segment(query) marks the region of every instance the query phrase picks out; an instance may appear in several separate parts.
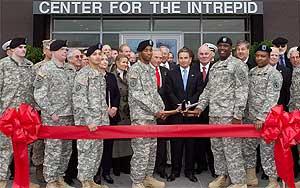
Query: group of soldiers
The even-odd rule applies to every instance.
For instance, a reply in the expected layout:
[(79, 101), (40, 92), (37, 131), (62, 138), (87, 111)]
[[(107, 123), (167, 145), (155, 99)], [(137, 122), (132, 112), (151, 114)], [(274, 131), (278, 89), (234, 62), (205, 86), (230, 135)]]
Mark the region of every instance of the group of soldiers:
[[(158, 90), (162, 83), (155, 67), (151, 62), (156, 60), (152, 57), (161, 58), (161, 54), (157, 55), (157, 50), (153, 49), (153, 41), (147, 40), (140, 42), (137, 48), (139, 60), (128, 68), (128, 102), (130, 110), (131, 125), (151, 125), (156, 124), (158, 119), (165, 120), (178, 114), (185, 118), (197, 118), (209, 105), (209, 123), (214, 125), (252, 123), (257, 129), (261, 129), (270, 109), (278, 103), (283, 83), (282, 76), (270, 62), (272, 50), (268, 45), (260, 45), (255, 51), (255, 67), (249, 70), (246, 63), (232, 55), (232, 41), (229, 37), (223, 36), (217, 42), (217, 49), (220, 59), (209, 67), (208, 73), (199, 70), (199, 75), (195, 71), (197, 67), (192, 65), (193, 56), (191, 50), (185, 47), (178, 51), (178, 65), (166, 75), (169, 83), (176, 68), (179, 72), (183, 91), (187, 91), (190, 77), (198, 78), (200, 74), (207, 76), (208, 81), (202, 93), (197, 98), (198, 105), (193, 108), (183, 109), (183, 102), (178, 108), (168, 109)], [(76, 66), (66, 63), (68, 46), (65, 40), (55, 40), (48, 43), (49, 59), (35, 65), (25, 58), (26, 52), (26, 40), (22, 38), (15, 38), (10, 41), (8, 46), (9, 50), (8, 56), (0, 60), (0, 113), (11, 107), (17, 107), (22, 103), (30, 104), (41, 112), (41, 119), (44, 125), (58, 126), (63, 125), (85, 125), (91, 132), (97, 130), (98, 125), (109, 125), (109, 119), (116, 111), (107, 100), (107, 83), (105, 78), (108, 68), (109, 60), (103, 51), (103, 45), (97, 44), (89, 47), (85, 54), (88, 59), (88, 64), (77, 71)], [(266, 144), (262, 139), (236, 138), (211, 138), (211, 149), (213, 153), (216, 178), (207, 187), (212, 188), (245, 188), (249, 186), (258, 186), (258, 181), (255, 170), (256, 164), (256, 149), (259, 143), (262, 167), (269, 178), (268, 188), (278, 188), (278, 184), (273, 152), (274, 144)], [(164, 182), (157, 180), (153, 175), (155, 164), (157, 144), (157, 138), (135, 138), (130, 141), (133, 152), (131, 163), (131, 172), (132, 188), (143, 188), (147, 187), (162, 188), (166, 186)], [(45, 139), (43, 167), (44, 178), (47, 183), (46, 188), (73, 188), (63, 180), (72, 151), (72, 140)], [(103, 140), (79, 140), (77, 141), (78, 157), (78, 179), (81, 183), (83, 188), (106, 188), (106, 185), (96, 184), (93, 179), (98, 170), (103, 152)], [(6, 188), (10, 161), (12, 154), (12, 146), (10, 138), (0, 134), (0, 188)], [(299, 78), (299, 48), (294, 52), (298, 54), (298, 60), (294, 61), (291, 91), (291, 104), (293, 110), (300, 108), (298, 76)], [(208, 61), (213, 61), (214, 52), (210, 51), (208, 43), (199, 48), (207, 50)], [(187, 177), (192, 181), (197, 181), (191, 173)], [(38, 184), (30, 183), (30, 188), (39, 188)]]

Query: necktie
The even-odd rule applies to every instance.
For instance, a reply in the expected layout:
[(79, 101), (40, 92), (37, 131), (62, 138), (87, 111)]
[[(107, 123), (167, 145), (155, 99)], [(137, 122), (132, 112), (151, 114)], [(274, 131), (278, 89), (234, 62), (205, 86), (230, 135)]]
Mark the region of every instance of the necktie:
[(185, 69), (183, 69), (183, 82), (184, 90), (186, 90), (187, 82), (188, 77), (187, 72), (187, 70)]
[(157, 66), (155, 69), (156, 73), (156, 77), (157, 87), (160, 88), (160, 76), (159, 71)]
[(202, 68), (202, 73), (203, 81), (205, 81), (207, 75), (206, 68), (204, 65)]
[(284, 56), (282, 55), (280, 55), (280, 65), (284, 66), (285, 68), (286, 64), (285, 66)]

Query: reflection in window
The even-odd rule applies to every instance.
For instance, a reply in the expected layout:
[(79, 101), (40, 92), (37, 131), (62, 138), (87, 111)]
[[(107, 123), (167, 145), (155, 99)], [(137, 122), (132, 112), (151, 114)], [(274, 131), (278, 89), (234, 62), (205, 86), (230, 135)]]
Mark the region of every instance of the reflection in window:
[(150, 31), (150, 20), (103, 20), (103, 31)]
[(100, 31), (101, 21), (99, 20), (92, 20), (94, 19), (86, 20), (80, 20), (64, 19), (66, 20), (60, 19), (54, 19), (53, 26), (53, 30), (56, 31), (84, 31), (88, 32), (89, 31)]
[(203, 31), (216, 32), (220, 32), (225, 31), (229, 32), (231, 31), (238, 32), (242, 32), (246, 31), (245, 26), (245, 20), (243, 19), (205, 19), (202, 21), (203, 25)]
[(69, 33), (71, 34), (53, 34), (53, 39), (57, 39), (66, 40), (68, 41), (68, 46), (71, 47), (88, 47), (97, 43), (100, 41), (100, 35), (98, 34), (73, 34)]
[(189, 48), (193, 51), (194, 55), (194, 59), (198, 59), (197, 54), (198, 48), (200, 47), (201, 43), (201, 41), (200, 34), (184, 34), (184, 46), (185, 46)]
[(241, 33), (242, 34), (237, 34), (233, 33), (225, 34), (219, 33), (221, 34), (204, 34), (203, 37), (203, 43), (211, 43), (216, 44), (218, 39), (223, 36), (227, 36), (227, 37), (231, 38), (231, 39), (233, 43), (234, 46), (238, 40), (248, 40), (249, 36), (249, 34), (245, 34)]
[(189, 31), (200, 32), (200, 20), (198, 19), (192, 19), (194, 20), (188, 19), (184, 20), (174, 19), (163, 20), (157, 19), (158, 20), (154, 20), (154, 31)]
[(107, 44), (111, 46), (113, 48), (118, 49), (119, 47), (119, 34), (114, 34), (104, 33), (103, 36), (102, 42), (103, 44)]

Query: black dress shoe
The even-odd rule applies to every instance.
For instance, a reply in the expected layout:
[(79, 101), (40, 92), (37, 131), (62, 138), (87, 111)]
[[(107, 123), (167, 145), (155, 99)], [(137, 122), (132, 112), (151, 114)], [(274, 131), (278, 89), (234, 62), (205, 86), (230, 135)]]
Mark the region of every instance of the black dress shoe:
[(94, 178), (93, 178), (95, 183), (99, 185), (101, 185), (101, 176), (99, 175), (95, 175)]
[(264, 180), (268, 180), (269, 178), (264, 172), (261, 176), (261, 179)]
[(114, 183), (114, 181), (110, 175), (102, 175), (103, 178), (107, 183), (112, 184)]
[(116, 176), (120, 176), (120, 170), (118, 169), (113, 169), (113, 174)]
[(198, 181), (197, 177), (196, 177), (192, 174), (188, 174), (190, 175), (185, 175), (189, 180), (193, 182), (197, 182)]
[(168, 182), (174, 181), (176, 179), (176, 175), (172, 173), (167, 179)]
[(196, 174), (201, 174), (204, 170), (201, 168), (197, 168), (195, 171)]
[(159, 173), (160, 177), (164, 179), (166, 179), (168, 176), (166, 172), (164, 171), (160, 172)]

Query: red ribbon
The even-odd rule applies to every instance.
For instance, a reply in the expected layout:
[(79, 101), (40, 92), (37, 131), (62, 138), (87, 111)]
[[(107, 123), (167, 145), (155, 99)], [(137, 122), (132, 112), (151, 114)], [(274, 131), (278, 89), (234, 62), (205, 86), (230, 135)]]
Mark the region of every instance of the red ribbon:
[(14, 179), (13, 188), (29, 188), (29, 171), (28, 148), (28, 144), (29, 144), (38, 139), (37, 136), (38, 131), (41, 125), (41, 122), (38, 114), (36, 110), (35, 110), (30, 106), (25, 104), (21, 104), (17, 110), (13, 108), (5, 111), (0, 120), (0, 131), (4, 133), (6, 136), (11, 137), (12, 141), (14, 157), (15, 169), (15, 175)]
[(282, 105), (274, 107), (271, 111), (266, 119), (262, 132), (262, 136), (268, 144), (275, 141), (274, 154), (275, 162), (278, 174), (287, 185), (292, 188), (295, 188), (294, 178), (293, 163), (293, 159), (290, 147), (296, 144), (300, 137), (300, 111), (294, 111), (290, 113), (284, 112)]
[(8, 109), (3, 115), (0, 120), (0, 131), (12, 138), (15, 162), (15, 176), (13, 188), (29, 188), (29, 170), (27, 145), (31, 143), (38, 138), (43, 139), (109, 139), (114, 138), (163, 137), (258, 137), (262, 136), (269, 143), (275, 141), (275, 159), (278, 175), (291, 187), (295, 187), (294, 182), (293, 169), (293, 160), (291, 155), (290, 146), (296, 144), (296, 140), (300, 137), (300, 112), (294, 112), (290, 114), (283, 111), (283, 108), (279, 106), (272, 109), (266, 120), (262, 133), (256, 131), (253, 125), (234, 125), (230, 124), (224, 125), (168, 125), (122, 126), (99, 126), (96, 131), (90, 132), (86, 126), (41, 126), (41, 122), (38, 113), (33, 108), (25, 104), (21, 104), (18, 110), (14, 109)]

